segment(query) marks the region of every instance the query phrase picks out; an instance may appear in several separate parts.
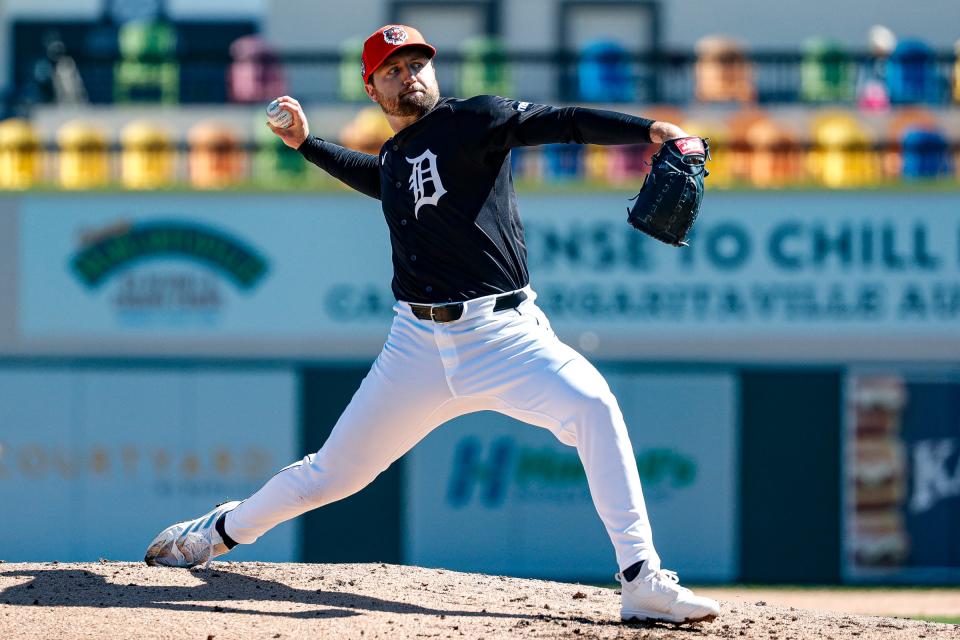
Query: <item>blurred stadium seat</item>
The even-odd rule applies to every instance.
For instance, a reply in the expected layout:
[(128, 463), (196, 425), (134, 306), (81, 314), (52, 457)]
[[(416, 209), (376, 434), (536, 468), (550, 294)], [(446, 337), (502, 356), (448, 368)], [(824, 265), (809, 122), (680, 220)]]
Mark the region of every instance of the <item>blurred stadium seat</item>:
[(813, 120), (811, 131), (813, 146), (807, 157), (808, 171), (814, 180), (830, 188), (842, 188), (862, 186), (874, 183), (879, 179), (879, 168), (876, 156), (873, 152), (873, 140), (870, 132), (853, 114), (842, 111), (829, 111), (818, 116)]
[(754, 107), (747, 107), (733, 114), (728, 121), (729, 143), (727, 147), (728, 164), (730, 179), (734, 181), (748, 183), (750, 176), (750, 167), (752, 163), (753, 149), (749, 136), (749, 131), (754, 124), (760, 121), (768, 119), (767, 113)]
[[(619, 145), (610, 148), (610, 162), (609, 166), (610, 178), (615, 181), (626, 181), (638, 178), (649, 172), (649, 166), (652, 155), (658, 150), (659, 145), (642, 143), (641, 144)], [(680, 123), (683, 119), (683, 113), (676, 107), (664, 105), (645, 106), (643, 113), (644, 117), (657, 121)]]
[(193, 126), (188, 133), (189, 153), (189, 171), (190, 181), (193, 186), (200, 189), (220, 189), (240, 182), (243, 178), (243, 153), (237, 136), (232, 129), (216, 121), (204, 121)]
[(882, 160), (883, 171), (885, 178), (896, 179), (902, 177), (903, 167), (903, 154), (902, 141), (907, 130), (913, 129), (936, 130), (939, 126), (938, 119), (930, 109), (922, 106), (907, 106), (895, 110), (888, 121), (885, 133), (887, 144)]
[(528, 147), (518, 147), (511, 150), (511, 166), (517, 179), (531, 182), (543, 180), (546, 172), (545, 165), (545, 153), (543, 149), (532, 148)]
[(589, 180), (602, 182), (607, 181), (615, 182), (616, 178), (611, 175), (610, 170), (610, 156), (612, 148), (599, 145), (587, 145), (584, 151), (584, 177)]
[(488, 36), (480, 36), (463, 41), (461, 52), (463, 59), (460, 68), (460, 96), (488, 95), (513, 96), (514, 92), (511, 69), (503, 40)]
[(369, 106), (358, 111), (356, 115), (340, 133), (340, 140), (343, 145), (349, 148), (366, 153), (379, 154), (381, 147), (394, 133), (379, 107), (375, 106)]
[(253, 155), (252, 172), (253, 179), (258, 183), (264, 185), (295, 185), (303, 182), (308, 173), (308, 165), (300, 154), (289, 147), (265, 125), (263, 116), (258, 112), (254, 119), (253, 128), (254, 133), (253, 138), (256, 145), (256, 149)]
[(785, 125), (772, 119), (761, 119), (753, 123), (747, 130), (747, 138), (754, 149), (750, 162), (749, 177), (752, 185), (759, 188), (782, 187), (800, 181), (803, 177), (803, 150), (795, 132)]
[(907, 180), (935, 178), (952, 175), (952, 160), (950, 156), (948, 142), (942, 131), (923, 128), (907, 128), (904, 133), (901, 143), (902, 147), (902, 177)]
[(341, 101), (350, 102), (365, 102), (368, 98), (365, 92), (361, 71), (361, 64), (363, 44), (363, 40), (359, 38), (353, 38), (345, 41), (341, 44), (340, 51), (341, 58), (339, 63), (338, 72), (339, 83), (338, 88), (338, 97)]
[(107, 134), (99, 127), (80, 121), (70, 121), (61, 126), (57, 133), (57, 140), (59, 147), (59, 184), (65, 189), (90, 189), (106, 186), (110, 181), (108, 142)]
[(955, 45), (954, 52), (956, 58), (953, 67), (953, 76), (952, 95), (954, 102), (960, 103), (960, 40), (958, 40)]
[(578, 90), (578, 99), (589, 102), (610, 103), (630, 102), (634, 100), (636, 95), (634, 80), (632, 76), (629, 54), (624, 46), (614, 41), (595, 41), (585, 45), (581, 52), (581, 56), (577, 68)]
[(718, 120), (709, 120), (689, 119), (681, 121), (681, 125), (684, 130), (692, 135), (696, 135), (708, 139), (711, 157), (707, 165), (710, 174), (708, 180), (709, 187), (728, 187), (733, 181), (733, 176), (731, 172), (729, 145), (729, 132), (727, 126)]
[(838, 42), (823, 38), (813, 38), (804, 43), (804, 57), (801, 67), (801, 83), (800, 94), (803, 100), (809, 102), (845, 102), (853, 99), (854, 89), (853, 65), (845, 48)]
[(608, 180), (615, 182), (623, 182), (640, 178), (649, 171), (648, 165), (650, 158), (655, 150), (651, 144), (632, 144), (630, 145), (621, 145), (614, 147), (608, 147), (608, 158), (607, 162)]
[(695, 68), (695, 98), (702, 102), (753, 102), (757, 98), (752, 65), (748, 58), (744, 46), (734, 39), (722, 36), (707, 36), (698, 41), (695, 48), (697, 57)]
[(583, 176), (584, 149), (582, 145), (568, 144), (550, 144), (542, 147), (544, 160), (544, 179), (549, 181), (556, 180), (571, 180)]
[(21, 119), (9, 119), (0, 122), (0, 188), (17, 190), (26, 189), (38, 184), (41, 180), (42, 160), (42, 149), (39, 135), (28, 121)]
[(156, 189), (172, 186), (175, 182), (175, 149), (171, 135), (162, 127), (148, 121), (134, 121), (126, 126), (121, 135), (122, 152), (121, 167), (122, 185), (129, 189)]
[(114, 66), (114, 101), (119, 103), (141, 101), (173, 104), (179, 102), (180, 65), (176, 58), (177, 36), (172, 24), (163, 21), (129, 22), (119, 28), (120, 59)]
[(270, 101), (274, 98), (288, 94), (283, 67), (277, 54), (261, 36), (255, 35), (241, 36), (230, 45), (230, 54), (233, 61), (229, 67), (227, 80), (228, 96), (231, 101), (244, 103)]
[(926, 43), (916, 39), (900, 41), (887, 62), (887, 78), (890, 100), (894, 104), (931, 103), (939, 102), (943, 99), (942, 82), (937, 71), (935, 52)]

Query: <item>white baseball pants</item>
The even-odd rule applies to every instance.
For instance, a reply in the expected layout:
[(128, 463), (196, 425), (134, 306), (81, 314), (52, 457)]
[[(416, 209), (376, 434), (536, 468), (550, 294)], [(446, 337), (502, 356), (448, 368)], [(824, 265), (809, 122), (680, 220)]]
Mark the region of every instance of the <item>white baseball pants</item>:
[(585, 358), (557, 338), (541, 310), (535, 305), (535, 293), (527, 286), (527, 298), (518, 308), (493, 313), (495, 295), (467, 301), (462, 318), (445, 324), (416, 318), (406, 303), (395, 303), (395, 316), (386, 344), (320, 451), (281, 470), (258, 491), (226, 516), (225, 532), (238, 543), (250, 543), (281, 522), (358, 492), (436, 427), (460, 415), (490, 409), (551, 431), (560, 442), (576, 447), (585, 470), (593, 502), (611, 538), (621, 570), (642, 559), (659, 568), (635, 459), (621, 411), (605, 380)]

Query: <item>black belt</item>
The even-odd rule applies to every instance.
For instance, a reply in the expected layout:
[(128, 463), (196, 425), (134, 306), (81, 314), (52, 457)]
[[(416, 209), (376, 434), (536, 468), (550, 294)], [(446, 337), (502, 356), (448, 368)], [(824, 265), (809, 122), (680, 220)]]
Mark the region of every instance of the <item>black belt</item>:
[[(429, 320), (440, 323), (452, 322), (461, 318), (464, 310), (463, 302), (432, 305), (409, 304), (411, 310), (418, 319)], [(494, 312), (515, 308), (528, 298), (527, 294), (523, 290), (499, 296), (495, 299)]]

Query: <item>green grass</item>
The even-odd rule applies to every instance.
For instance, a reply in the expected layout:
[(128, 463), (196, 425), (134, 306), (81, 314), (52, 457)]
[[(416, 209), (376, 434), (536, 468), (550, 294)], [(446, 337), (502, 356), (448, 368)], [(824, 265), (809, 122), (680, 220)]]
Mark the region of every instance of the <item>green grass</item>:
[(908, 619), (930, 622), (956, 625), (960, 624), (960, 616), (907, 616)]

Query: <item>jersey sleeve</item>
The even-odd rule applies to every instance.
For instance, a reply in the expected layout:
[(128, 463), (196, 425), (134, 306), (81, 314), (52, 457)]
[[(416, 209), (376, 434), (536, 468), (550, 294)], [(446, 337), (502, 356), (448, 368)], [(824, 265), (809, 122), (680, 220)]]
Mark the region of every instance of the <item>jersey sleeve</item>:
[(321, 168), (329, 174), (357, 191), (376, 199), (380, 199), (380, 170), (377, 156), (351, 150), (310, 135), (301, 145), (298, 150), (304, 158)]
[(555, 143), (569, 143), (613, 145), (651, 142), (650, 131), (653, 120), (618, 112), (577, 106), (571, 107), (555, 107), (491, 96), (484, 96), (477, 99), (479, 108), (489, 119), (486, 142), (490, 151), (505, 150), (521, 146), (531, 146)]

